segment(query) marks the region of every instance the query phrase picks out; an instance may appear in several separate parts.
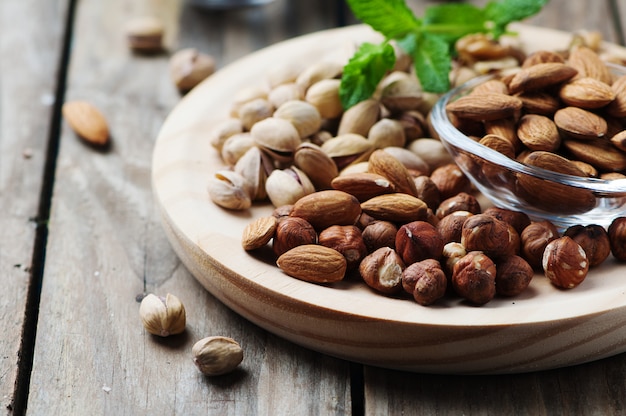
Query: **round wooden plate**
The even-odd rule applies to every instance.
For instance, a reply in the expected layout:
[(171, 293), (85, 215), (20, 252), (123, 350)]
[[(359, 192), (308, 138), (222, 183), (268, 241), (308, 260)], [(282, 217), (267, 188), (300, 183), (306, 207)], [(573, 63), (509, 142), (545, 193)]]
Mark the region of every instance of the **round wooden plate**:
[[(283, 274), (268, 257), (250, 255), (239, 246), (242, 230), (252, 219), (272, 212), (268, 203), (243, 212), (232, 212), (219, 208), (210, 201), (206, 190), (208, 177), (223, 164), (208, 140), (210, 126), (227, 115), (235, 93), (245, 87), (257, 85), (270, 68), (296, 60), (311, 61), (343, 45), (377, 37), (367, 26), (354, 26), (315, 33), (280, 43), (250, 55), (222, 69), (189, 93), (167, 118), (158, 137), (153, 156), (153, 189), (167, 235), (174, 249), (188, 269), (208, 291), (237, 313), (274, 334), (311, 349), (345, 359), (381, 367), (428, 373), (483, 374), (526, 372), (572, 365), (602, 358), (626, 351), (626, 267), (618, 264), (611, 258), (599, 268), (592, 270), (580, 287), (567, 291), (557, 290), (538, 274), (526, 292), (515, 298), (498, 298), (481, 307), (475, 307), (454, 298), (426, 308), (409, 299), (390, 298), (374, 293), (362, 283), (353, 280), (326, 286), (300, 281)], [(522, 40), (529, 51), (541, 48), (565, 48), (572, 37), (568, 34), (546, 29), (516, 25)]]

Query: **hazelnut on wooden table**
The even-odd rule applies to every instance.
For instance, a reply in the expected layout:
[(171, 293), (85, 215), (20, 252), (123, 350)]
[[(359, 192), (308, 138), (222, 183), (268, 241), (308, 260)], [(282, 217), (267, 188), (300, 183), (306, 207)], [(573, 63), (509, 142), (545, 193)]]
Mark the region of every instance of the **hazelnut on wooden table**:
[(374, 221), (365, 227), (362, 232), (362, 238), (367, 249), (370, 253), (382, 247), (389, 247), (395, 249), (395, 240), (398, 228), (395, 224), (389, 221)]
[(361, 261), (367, 254), (367, 249), (364, 242), (361, 231), (358, 227), (351, 225), (334, 225), (320, 232), (318, 239), (320, 245), (334, 249), (339, 252), (346, 258), (347, 264), (347, 269), (351, 270), (357, 267)]
[(514, 254), (515, 248), (511, 244), (511, 234), (507, 223), (489, 215), (481, 214), (476, 214), (468, 218), (463, 225), (461, 235), (461, 242), (468, 251), (481, 251), (491, 258), (504, 258)]
[(527, 261), (516, 255), (512, 255), (496, 263), (496, 294), (504, 296), (516, 296), (523, 292), (529, 285), (534, 275), (534, 271)]
[(521, 254), (524, 259), (526, 259), (533, 269), (537, 270), (541, 270), (544, 250), (548, 243), (559, 237), (559, 232), (555, 225), (545, 219), (544, 221), (534, 222), (526, 227), (522, 232), (520, 236), (521, 244)]
[(609, 236), (607, 231), (602, 226), (594, 224), (584, 226), (580, 225), (572, 226), (565, 230), (564, 235), (570, 237), (580, 245), (584, 250), (588, 259), (590, 267), (599, 266), (610, 255), (611, 251)]

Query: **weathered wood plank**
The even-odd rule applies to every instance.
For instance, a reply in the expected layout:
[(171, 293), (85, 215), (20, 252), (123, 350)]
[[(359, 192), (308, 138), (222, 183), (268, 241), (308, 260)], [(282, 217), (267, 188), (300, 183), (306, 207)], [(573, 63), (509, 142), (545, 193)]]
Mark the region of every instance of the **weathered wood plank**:
[[(259, 47), (292, 34), (283, 21), (273, 19), (273, 35), (259, 39), (256, 29), (271, 26), (265, 19), (280, 1), (264, 8), (233, 12), (238, 15), (227, 20), (220, 14), (196, 12), (180, 1), (138, 2), (127, 0), (86, 0), (79, 3), (66, 99), (89, 99), (108, 116), (114, 144), (106, 151), (97, 151), (81, 143), (64, 125), (57, 167), (46, 264), (42, 290), (40, 316), (28, 408), (31, 414), (104, 414), (127, 415), (152, 413), (179, 414), (351, 414), (348, 363), (308, 351), (264, 332), (227, 309), (200, 286), (180, 263), (166, 240), (153, 205), (150, 180), (151, 151), (161, 123), (180, 98), (169, 81), (167, 56), (137, 56), (127, 52), (122, 29), (126, 18), (151, 12), (167, 21), (169, 51), (190, 45), (216, 56), (221, 66)], [(145, 292), (174, 293), (186, 304), (189, 329), (181, 336), (164, 340), (146, 334), (139, 322), (137, 296)], [(201, 376), (192, 364), (190, 350), (195, 341), (207, 335), (229, 335), (240, 342), (246, 355), (240, 369), (228, 376), (212, 379)], [(330, 21), (321, 11), (310, 30), (320, 29)], [(302, 0), (297, 7), (309, 7)]]
[(39, 205), (47, 153), (47, 147), (55, 92), (67, 1), (25, 0), (10, 0), (0, 2), (0, 228), (0, 285), (4, 289), (0, 299), (0, 327), (3, 333), (0, 339), (0, 405), (4, 412), (11, 411), (15, 401), (20, 349), (25, 335), (25, 320), (28, 290), (35, 268), (33, 262)]

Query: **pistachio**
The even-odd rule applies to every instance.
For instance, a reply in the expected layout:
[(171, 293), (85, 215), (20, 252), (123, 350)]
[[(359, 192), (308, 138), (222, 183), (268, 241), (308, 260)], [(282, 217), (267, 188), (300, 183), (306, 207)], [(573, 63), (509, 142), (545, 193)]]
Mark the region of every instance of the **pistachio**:
[(401, 147), (405, 146), (406, 138), (405, 130), (399, 121), (387, 118), (382, 118), (373, 125), (367, 134), (368, 140), (372, 142), (375, 148), (385, 148), (390, 146)]
[(227, 165), (231, 166), (235, 165), (240, 158), (252, 147), (254, 147), (254, 140), (249, 132), (245, 132), (243, 133), (237, 133), (230, 136), (226, 139), (221, 148), (221, 155), (222, 159)]
[(331, 183), (334, 178), (338, 176), (338, 170), (336, 165), (332, 159), (318, 146), (311, 143), (305, 142), (300, 145), (296, 150), (294, 156), (294, 165), (303, 171), (311, 181), (317, 190), (326, 189), (331, 188)]
[(266, 98), (256, 98), (241, 105), (238, 111), (238, 116), (241, 120), (243, 126), (245, 130), (251, 130), (254, 125), (260, 121), (271, 117), (274, 111), (274, 108)]
[(278, 107), (274, 113), (274, 117), (290, 121), (296, 129), (301, 139), (308, 137), (320, 130), (322, 119), (317, 109), (311, 104), (304, 101), (296, 100), (289, 100)]
[(273, 171), (268, 177), (265, 184), (267, 195), (272, 203), (276, 207), (292, 204), (304, 196), (315, 192), (315, 188), (304, 172), (294, 166), (283, 170), (277, 169)]
[(186, 48), (175, 53), (170, 59), (170, 75), (175, 86), (182, 92), (187, 92), (193, 88), (202, 81), (214, 73), (216, 65), (214, 58), (207, 54), (201, 53), (194, 48)]
[(163, 337), (181, 333), (185, 330), (186, 322), (186, 315), (184, 306), (176, 296), (168, 293), (165, 298), (157, 296), (153, 294), (148, 294), (141, 302), (139, 312), (142, 322), (146, 330), (151, 334)]
[(232, 371), (243, 361), (243, 351), (239, 344), (231, 338), (220, 336), (214, 336), (200, 339), (193, 345), (192, 350), (193, 359), (194, 363), (203, 374), (210, 376), (222, 375)]
[(253, 146), (238, 160), (234, 167), (234, 171), (244, 177), (246, 190), (252, 200), (262, 200), (266, 198), (267, 194), (265, 188), (265, 184), (267, 177), (272, 170), (272, 166), (268, 156), (263, 153), (258, 147)]
[(292, 123), (284, 119), (275, 117), (271, 117), (260, 121), (253, 126), (250, 132), (255, 143), (265, 151), (270, 154), (273, 159), (280, 162), (288, 162), (292, 160), (294, 152), (301, 142), (300, 136), (297, 130)]
[(343, 112), (343, 108), (339, 96), (339, 88), (341, 81), (337, 79), (323, 79), (310, 86), (305, 95), (305, 100), (315, 106), (318, 110), (322, 118), (331, 119), (339, 117)]
[(380, 118), (380, 105), (375, 99), (369, 99), (368, 100), (364, 100), (346, 110), (342, 116), (338, 129), (338, 135), (353, 133), (363, 136), (367, 136), (370, 129)]
[(164, 31), (164, 26), (161, 20), (152, 16), (143, 16), (132, 19), (127, 23), (126, 32), (129, 47), (137, 52), (146, 53), (150, 53), (161, 52), (163, 48), (162, 42)]
[(237, 92), (234, 97), (231, 106), (230, 115), (234, 117), (239, 117), (239, 112), (242, 106), (249, 102), (259, 98), (267, 100), (268, 96), (268, 92), (267, 88), (259, 86), (245, 88)]
[(251, 205), (251, 199), (249, 195), (246, 191), (245, 179), (239, 174), (235, 172), (227, 170), (219, 170), (209, 179), (208, 192), (211, 200), (218, 205), (224, 208), (236, 210), (241, 210), (248, 209)]
[(298, 85), (292, 82), (290, 83), (282, 84), (274, 88), (269, 92), (268, 96), (268, 100), (274, 108), (277, 108), (289, 101), (295, 100), (299, 101), (303, 99), (303, 92), (302, 88)]
[(389, 111), (393, 113), (414, 110), (418, 109), (423, 100), (423, 94), (421, 86), (415, 77), (405, 73), (400, 74), (404, 74), (393, 81), (388, 83), (383, 89), (381, 93), (381, 102)]
[(305, 68), (298, 76), (295, 81), (303, 90), (307, 90), (312, 85), (324, 79), (333, 79), (340, 75), (343, 69), (343, 65), (341, 63), (330, 60), (322, 60), (324, 61), (319, 61)]
[(217, 123), (212, 129), (210, 133), (209, 141), (211, 145), (221, 152), (223, 146), (226, 140), (231, 136), (235, 134), (243, 132), (243, 126), (239, 118), (229, 117)]
[(362, 136), (354, 133), (347, 133), (349, 134), (340, 135), (326, 141), (321, 147), (326, 154), (334, 160), (340, 170), (349, 165), (367, 160), (374, 149), (372, 143)]

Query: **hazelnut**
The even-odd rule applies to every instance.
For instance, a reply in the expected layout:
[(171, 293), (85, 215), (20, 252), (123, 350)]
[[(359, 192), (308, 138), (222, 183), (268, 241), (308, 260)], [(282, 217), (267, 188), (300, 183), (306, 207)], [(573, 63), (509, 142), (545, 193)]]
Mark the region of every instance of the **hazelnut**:
[(437, 168), (431, 173), (430, 178), (435, 184), (439, 190), (441, 199), (444, 200), (462, 192), (471, 192), (471, 183), (467, 177), (456, 164), (450, 163)]
[(441, 200), (439, 190), (436, 184), (428, 176), (422, 175), (414, 178), (415, 183), (417, 192), (416, 196), (426, 203), (429, 208), (436, 210)]
[(362, 230), (364, 230), (368, 225), (377, 221), (379, 221), (370, 215), (364, 212), (362, 212), (357, 220), (356, 225)]
[(534, 271), (527, 261), (518, 255), (514, 255), (496, 263), (496, 294), (503, 296), (516, 296), (523, 292), (529, 285), (534, 275)]
[(442, 256), (443, 267), (444, 271), (450, 280), (452, 275), (454, 266), (457, 262), (467, 254), (465, 247), (461, 244), (457, 242), (451, 242), (444, 245)]
[(525, 228), (520, 235), (521, 251), (521, 255), (531, 266), (535, 270), (540, 270), (542, 265), (542, 259), (545, 248), (549, 242), (559, 237), (559, 232), (555, 225), (548, 221), (540, 221), (538, 222), (534, 222)]
[(308, 244), (315, 244), (317, 241), (317, 233), (311, 224), (307, 221), (298, 217), (284, 217), (278, 221), (275, 232), (272, 245), (273, 250), (276, 256), (279, 256), (296, 246)]
[(464, 222), (473, 215), (471, 212), (465, 211), (455, 211), (441, 218), (436, 227), (443, 239), (444, 243), (455, 242), (461, 243), (461, 235)]
[(479, 305), (485, 304), (494, 298), (496, 293), (496, 286), (495, 282), (496, 276), (496, 267), (494, 263), (488, 256), (481, 252), (477, 251), (471, 251), (457, 261), (453, 268), (452, 283), (455, 292), (460, 296), (474, 304)]
[(626, 261), (626, 217), (620, 217), (613, 220), (608, 229), (611, 251), (613, 255), (617, 260), (622, 261)]
[(528, 225), (530, 225), (531, 221), (529, 217), (526, 213), (497, 207), (490, 207), (483, 211), (483, 214), (490, 215), (513, 226), (519, 235)]
[(436, 211), (436, 215), (440, 219), (456, 211), (467, 211), (473, 214), (479, 214), (481, 211), (481, 207), (477, 199), (472, 195), (465, 192), (462, 192), (441, 202)]
[(506, 257), (512, 254), (514, 249), (511, 243), (512, 235), (508, 224), (489, 215), (481, 214), (477, 214), (468, 218), (463, 225), (461, 239), (461, 244), (469, 251), (482, 251), (488, 256), (492, 258), (501, 258)]
[(185, 330), (186, 322), (186, 314), (184, 306), (176, 296), (168, 293), (165, 298), (150, 294), (144, 297), (140, 306), (139, 313), (143, 324), (146, 330), (151, 334), (163, 337), (181, 333)]
[(318, 240), (319, 244), (333, 249), (341, 253), (346, 259), (347, 265), (347, 269), (351, 270), (357, 267), (361, 261), (367, 254), (367, 249), (364, 243), (361, 230), (357, 226), (347, 225), (343, 226), (339, 225), (333, 225), (320, 232)]
[(438, 261), (433, 259), (427, 259), (422, 261), (414, 263), (407, 267), (402, 274), (402, 286), (406, 292), (412, 294), (416, 302), (424, 306), (430, 305), (445, 295), (447, 286), (447, 278)]
[(602, 226), (594, 224), (584, 226), (582, 225), (575, 225), (568, 228), (563, 235), (570, 237), (583, 248), (587, 256), (589, 263), (589, 267), (593, 267), (602, 263), (610, 255), (611, 251), (609, 236), (607, 232)]
[(210, 376), (222, 375), (232, 371), (243, 361), (243, 351), (239, 344), (231, 338), (220, 336), (213, 336), (199, 340), (193, 345), (192, 350), (193, 359), (194, 363), (203, 374)]
[(426, 259), (440, 259), (444, 244), (443, 239), (435, 227), (431, 224), (425, 221), (414, 221), (401, 226), (396, 236), (395, 244), (396, 250), (403, 260), (408, 265)]
[(392, 249), (388, 247), (381, 247), (364, 258), (359, 265), (359, 272), (364, 281), (368, 286), (377, 291), (386, 294), (390, 294), (397, 293), (402, 286), (402, 275), (405, 265), (400, 256)]
[(373, 252), (379, 248), (384, 247), (389, 247), (395, 249), (395, 240), (398, 229), (394, 223), (387, 221), (375, 221), (364, 228), (362, 232), (362, 237), (368, 252)]
[(543, 256), (542, 265), (546, 276), (554, 286), (564, 289), (570, 289), (576, 287), (584, 280), (587, 275), (589, 267), (589, 262), (583, 248), (571, 238), (567, 236), (563, 236), (552, 241), (546, 246)]

